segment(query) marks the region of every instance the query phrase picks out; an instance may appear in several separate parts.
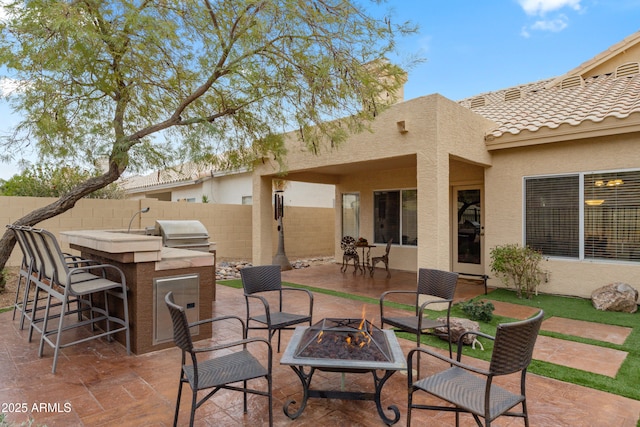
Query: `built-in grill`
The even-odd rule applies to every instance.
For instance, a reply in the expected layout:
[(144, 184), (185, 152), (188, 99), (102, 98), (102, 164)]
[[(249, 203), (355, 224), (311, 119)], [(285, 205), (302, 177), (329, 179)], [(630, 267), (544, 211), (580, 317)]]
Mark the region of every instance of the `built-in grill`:
[(155, 235), (161, 236), (163, 241), (163, 246), (168, 247), (195, 250), (205, 252), (210, 252), (210, 247), (209, 236), (207, 230), (201, 222), (196, 220), (157, 220), (155, 226)]

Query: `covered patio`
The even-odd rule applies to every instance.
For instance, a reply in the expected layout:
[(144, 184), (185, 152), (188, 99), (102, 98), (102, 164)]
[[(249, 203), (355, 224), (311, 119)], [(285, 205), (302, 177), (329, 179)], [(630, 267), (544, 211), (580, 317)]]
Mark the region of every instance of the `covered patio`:
[[(51, 355), (46, 353), (42, 359), (37, 356), (37, 342), (27, 343), (27, 330), (19, 330), (19, 321), (11, 321), (11, 312), (4, 312), (0, 316), (5, 327), (0, 330), (0, 402), (26, 404), (29, 412), (5, 412), (8, 422), (22, 423), (32, 417), (36, 425), (59, 426), (171, 426), (178, 382), (180, 353), (176, 347), (141, 355), (128, 356), (121, 344), (96, 341), (64, 349), (55, 376), (50, 371)], [(635, 426), (640, 412), (640, 402), (629, 399), (535, 375), (528, 374), (528, 393), (531, 424), (550, 426), (600, 425)], [(330, 399), (310, 400), (303, 414), (297, 420), (289, 420), (281, 410), (288, 399), (301, 399), (301, 384), (289, 367), (279, 364), (282, 353), (274, 355), (274, 424), (278, 426), (383, 426), (373, 402)], [(415, 287), (415, 273), (394, 270), (389, 280), (383, 272), (377, 272), (373, 277), (340, 273), (338, 264), (327, 264), (283, 273), (285, 281), (375, 298), (385, 290)], [(223, 390), (197, 411), (196, 426), (266, 426), (265, 398), (250, 395), (248, 415), (243, 414), (241, 394)], [(343, 317), (348, 313), (360, 315), (363, 302), (317, 292), (315, 296), (314, 321), (327, 317)], [(400, 372), (389, 379), (382, 390), (382, 406), (396, 405), (400, 409), (401, 417), (398, 426), (406, 423), (406, 374)], [(244, 313), (244, 300), (241, 290), (219, 284), (213, 308), (214, 316)], [(454, 414), (414, 411), (416, 425), (452, 425)], [(369, 375), (346, 374), (345, 383), (347, 389), (366, 390), (372, 387)], [(327, 389), (340, 383), (340, 374), (319, 372), (314, 379), (314, 386)], [(484, 292), (483, 285), (476, 283), (460, 283), (456, 299), (464, 299)], [(183, 399), (180, 424), (187, 424), (189, 399)], [(212, 342), (228, 338), (229, 330), (215, 330)], [(521, 421), (504, 418), (494, 424), (501, 426), (519, 425)], [(411, 341), (399, 339), (404, 354), (415, 345)], [(378, 311), (376, 304), (364, 304), (367, 312), (375, 315)], [(428, 363), (426, 372), (433, 372), (443, 367), (437, 363)], [(462, 416), (463, 425), (473, 425), (472, 417)], [(286, 331), (283, 335), (284, 345), (292, 335)], [(526, 307), (521, 316), (530, 315)]]

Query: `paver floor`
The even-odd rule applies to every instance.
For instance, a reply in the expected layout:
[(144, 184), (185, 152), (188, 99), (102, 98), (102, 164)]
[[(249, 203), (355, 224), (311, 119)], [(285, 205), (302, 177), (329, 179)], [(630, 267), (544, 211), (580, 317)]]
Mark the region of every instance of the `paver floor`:
[[(44, 358), (37, 357), (37, 342), (27, 343), (27, 332), (19, 330), (18, 321), (11, 321), (11, 312), (0, 314), (0, 392), (2, 405), (15, 404), (7, 419), (19, 423), (28, 420), (29, 413), (20, 411), (25, 405), (35, 421), (34, 425), (61, 426), (167, 426), (172, 424), (181, 352), (174, 348), (142, 355), (127, 356), (121, 344), (94, 341), (64, 349), (58, 365), (58, 374), (51, 374), (51, 352), (46, 350)], [(527, 392), (531, 426), (635, 426), (640, 416), (640, 401), (633, 400), (528, 373)], [(312, 399), (301, 416), (295, 420), (288, 419), (281, 410), (288, 399), (300, 400), (302, 393), (301, 383), (290, 368), (279, 364), (281, 354), (274, 354), (274, 393), (273, 412), (275, 426), (383, 426), (373, 402)], [(386, 280), (383, 273), (371, 277), (346, 278), (335, 264), (287, 272), (283, 275), (288, 281), (376, 297), (385, 289), (415, 287), (415, 274), (393, 271), (392, 279)], [(243, 415), (241, 394), (223, 390), (198, 410), (196, 426), (264, 426), (267, 418), (266, 398), (250, 395), (248, 413)], [(314, 319), (361, 314), (363, 302), (315, 293)], [(385, 385), (382, 395), (383, 408), (396, 404), (401, 413), (400, 426), (406, 423), (406, 373), (396, 373)], [(245, 310), (242, 290), (218, 285), (217, 300), (213, 304), (214, 315), (243, 314)], [(454, 414), (426, 411), (414, 411), (415, 425), (449, 426), (454, 424)], [(347, 388), (363, 391), (371, 389), (372, 381), (369, 375), (346, 374), (344, 383)], [(320, 388), (340, 385), (342, 379), (340, 374), (321, 372), (312, 384)], [(198, 344), (207, 345), (230, 338), (232, 330), (221, 327), (214, 332), (214, 337)], [(186, 425), (190, 402), (188, 398), (183, 398), (179, 425)], [(445, 366), (423, 358), (425, 363), (423, 373), (435, 372)], [(501, 418), (493, 426), (522, 426), (522, 420)], [(400, 338), (400, 345), (405, 353), (416, 344)], [(502, 378), (501, 385), (511, 387), (516, 385), (515, 378)], [(363, 304), (367, 313), (376, 313), (378, 308), (376, 304)], [(462, 426), (475, 425), (471, 417), (462, 415)], [(282, 346), (287, 344), (291, 332), (284, 332)], [(481, 365), (485, 363), (466, 357), (465, 362)], [(476, 293), (485, 291), (481, 286), (470, 284)], [(339, 287), (344, 282), (346, 289)]]

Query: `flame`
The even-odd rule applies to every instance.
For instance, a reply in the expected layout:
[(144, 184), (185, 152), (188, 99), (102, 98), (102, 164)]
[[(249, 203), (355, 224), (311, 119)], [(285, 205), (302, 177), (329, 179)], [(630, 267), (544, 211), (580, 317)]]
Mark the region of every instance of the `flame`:
[(318, 335), (317, 340), (318, 343), (322, 342), (322, 337), (324, 333), (325, 332), (321, 330)]

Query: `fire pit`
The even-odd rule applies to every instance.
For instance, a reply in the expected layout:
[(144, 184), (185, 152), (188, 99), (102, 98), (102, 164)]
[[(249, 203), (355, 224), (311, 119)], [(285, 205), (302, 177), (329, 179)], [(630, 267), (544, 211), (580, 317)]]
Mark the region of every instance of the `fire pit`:
[[(291, 399), (285, 403), (283, 410), (289, 418), (295, 419), (303, 412), (309, 397), (326, 398), (334, 398), (350, 400), (371, 400), (375, 401), (379, 415), (387, 425), (395, 424), (400, 418), (399, 410), (393, 405), (388, 407), (394, 414), (392, 418), (387, 417), (382, 408), (380, 396), (384, 383), (398, 370), (406, 370), (406, 361), (393, 331), (380, 329), (364, 319), (324, 319), (310, 327), (297, 327), (281, 359), (281, 364), (290, 366), (301, 380), (303, 387), (303, 399), (297, 411), (291, 412), (291, 406), (297, 402)], [(321, 390), (309, 389), (315, 370), (345, 373), (372, 373), (375, 389), (375, 393), (354, 392), (339, 390)], [(377, 371), (385, 371), (380, 377)]]

